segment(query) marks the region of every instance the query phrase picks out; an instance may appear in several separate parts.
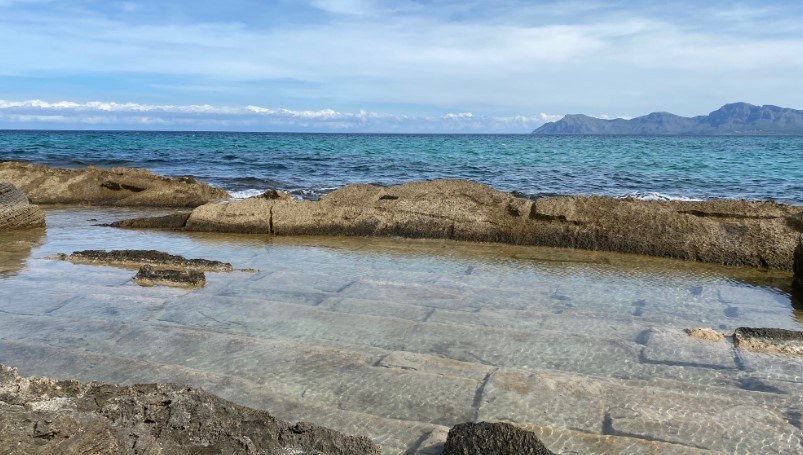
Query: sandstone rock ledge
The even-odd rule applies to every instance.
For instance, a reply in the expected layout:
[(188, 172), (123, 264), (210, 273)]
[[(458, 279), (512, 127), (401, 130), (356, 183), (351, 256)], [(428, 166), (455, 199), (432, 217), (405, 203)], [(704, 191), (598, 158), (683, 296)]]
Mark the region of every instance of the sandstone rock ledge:
[(31, 201), (36, 204), (85, 204), (111, 206), (195, 207), (206, 203), (230, 198), (226, 192), (202, 183), (192, 178), (169, 178), (155, 175), (146, 170), (121, 168), (105, 169), (90, 167), (79, 169), (67, 169), (53, 168), (43, 165), (14, 162), (2, 162), (0, 166), (0, 180), (12, 183), (27, 193)]
[(724, 264), (792, 270), (794, 249), (803, 226), (803, 207), (782, 205), (770, 202), (724, 201), (683, 202), (648, 201), (605, 197), (545, 197), (533, 201), (495, 190), (481, 184), (458, 180), (436, 180), (388, 187), (365, 185), (350, 185), (335, 191), (314, 202), (293, 200), (275, 192), (261, 196), (220, 204), (207, 204), (193, 210), (180, 228), (176, 217), (165, 218), (163, 227), (158, 220), (126, 222), (130, 226), (177, 228), (182, 230), (281, 235), (328, 235), (395, 236), (520, 244), (625, 252)]
[(0, 453), (41, 454), (183, 454), (360, 455), (380, 454), (380, 448), (366, 437), (347, 436), (332, 430), (301, 422), (293, 424), (276, 419), (268, 413), (239, 406), (205, 392), (178, 385), (135, 385), (126, 387), (97, 383), (82, 384), (75, 381), (58, 381), (45, 378), (21, 378), (15, 369), (0, 365)]
[(45, 227), (45, 215), (43, 211), (35, 205), (30, 204), (26, 194), (13, 185), (0, 182), (0, 231), (7, 230), (38, 228)]

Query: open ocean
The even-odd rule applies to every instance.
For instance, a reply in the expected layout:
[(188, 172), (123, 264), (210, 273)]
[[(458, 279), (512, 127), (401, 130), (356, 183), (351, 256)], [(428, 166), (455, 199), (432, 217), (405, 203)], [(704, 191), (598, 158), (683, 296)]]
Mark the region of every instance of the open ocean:
[(560, 194), (592, 194), (660, 199), (741, 198), (803, 204), (803, 137), (774, 136), (735, 137), (460, 135), (289, 134), (285, 133), (29, 131), (0, 131), (0, 160), (28, 161), (62, 167), (102, 166), (143, 167), (157, 174), (176, 176), (190, 175), (240, 196), (252, 195), (272, 187), (287, 191), (298, 197), (314, 199), (335, 188), (352, 183), (392, 184), (439, 178), (461, 178), (484, 183), (504, 191), (518, 192), (531, 197)]

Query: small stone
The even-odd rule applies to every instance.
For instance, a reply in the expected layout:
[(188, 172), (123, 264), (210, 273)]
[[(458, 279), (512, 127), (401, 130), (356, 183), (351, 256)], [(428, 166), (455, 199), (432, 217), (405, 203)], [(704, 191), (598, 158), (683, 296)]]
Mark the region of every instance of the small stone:
[(499, 422), (493, 423), (481, 422), (479, 423), (465, 423), (457, 425), (450, 430), (444, 448), (443, 455), (554, 455), (533, 433), (510, 424)]
[(159, 269), (146, 265), (140, 268), (134, 279), (136, 283), (142, 286), (165, 286), (195, 288), (204, 286), (206, 282), (204, 273), (200, 271), (187, 270)]

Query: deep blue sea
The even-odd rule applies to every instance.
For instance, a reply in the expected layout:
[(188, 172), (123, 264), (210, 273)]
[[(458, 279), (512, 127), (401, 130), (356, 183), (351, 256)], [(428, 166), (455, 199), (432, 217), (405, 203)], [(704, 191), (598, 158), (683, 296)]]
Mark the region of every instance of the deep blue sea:
[(160, 174), (176, 176), (191, 175), (241, 196), (272, 188), (286, 190), (299, 197), (314, 198), (348, 183), (392, 184), (438, 178), (461, 178), (484, 183), (501, 190), (522, 193), (529, 196), (564, 194), (592, 194), (654, 198), (741, 198), (803, 204), (803, 137), (694, 137), (479, 135), (413, 135), (166, 132), (0, 131), (0, 161), (10, 160), (34, 162), (63, 167), (102, 166), (143, 167)]

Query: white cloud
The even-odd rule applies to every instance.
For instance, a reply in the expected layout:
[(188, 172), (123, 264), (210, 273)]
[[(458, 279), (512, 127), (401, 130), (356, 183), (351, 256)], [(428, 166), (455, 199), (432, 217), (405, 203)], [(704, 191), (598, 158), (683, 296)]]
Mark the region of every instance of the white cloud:
[(486, 116), (469, 113), (450, 113), (438, 116), (414, 116), (366, 111), (342, 112), (329, 108), (314, 110), (297, 110), (249, 105), (242, 107), (203, 105), (161, 105), (92, 101), (88, 102), (28, 100), (20, 101), (0, 100), (0, 127), (35, 127), (47, 124), (65, 127), (71, 125), (86, 127), (141, 128), (216, 129), (285, 131), (294, 130), (373, 132), (504, 132), (527, 133), (542, 123), (541, 116)]

